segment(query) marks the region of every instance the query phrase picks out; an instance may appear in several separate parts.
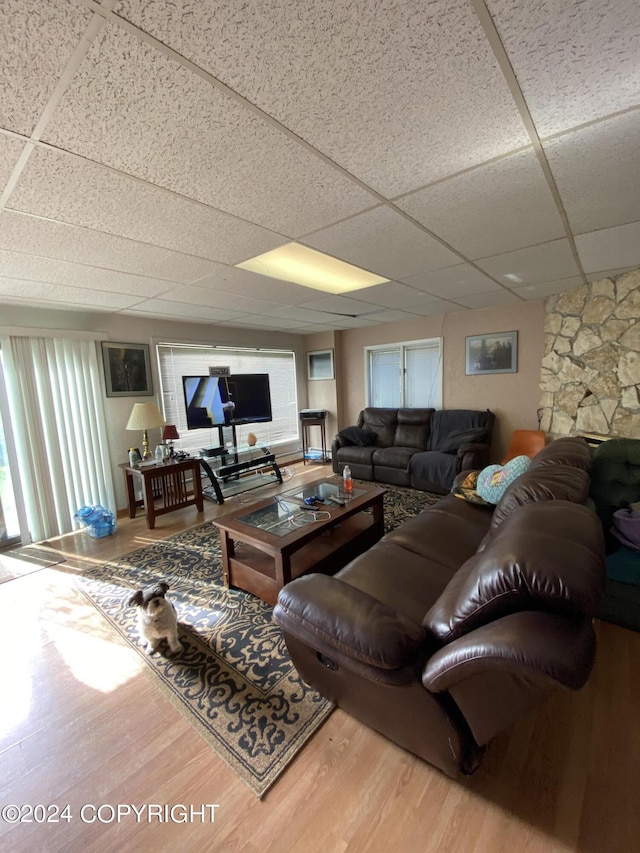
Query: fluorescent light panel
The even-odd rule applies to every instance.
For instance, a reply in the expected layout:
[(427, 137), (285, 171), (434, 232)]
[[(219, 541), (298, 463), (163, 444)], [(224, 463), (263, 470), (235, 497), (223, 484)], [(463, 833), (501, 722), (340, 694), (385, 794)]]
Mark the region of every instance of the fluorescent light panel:
[(303, 245), (292, 242), (243, 262), (236, 265), (237, 267), (277, 279), (293, 282), (303, 286), (335, 294), (341, 294), (390, 281), (382, 277)]

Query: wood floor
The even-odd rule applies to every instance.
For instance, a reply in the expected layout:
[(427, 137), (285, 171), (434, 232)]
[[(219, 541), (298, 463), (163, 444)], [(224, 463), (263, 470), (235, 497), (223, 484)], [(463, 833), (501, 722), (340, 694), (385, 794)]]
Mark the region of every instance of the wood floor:
[[(477, 775), (454, 782), (337, 709), (260, 802), (210, 749), (155, 687), (137, 658), (74, 587), (74, 574), (95, 562), (99, 564), (211, 518), (225, 509), (207, 501), (202, 516), (192, 507), (158, 519), (155, 531), (147, 531), (143, 518), (120, 520), (116, 534), (98, 541), (81, 532), (55, 540), (68, 562), (0, 583), (0, 630), (3, 674), (0, 707), (0, 851), (223, 851), (334, 853), (342, 851), (541, 853), (578, 850), (587, 853), (631, 853), (640, 849), (640, 635), (605, 623), (597, 625), (599, 644), (596, 666), (588, 685), (580, 693), (562, 693), (494, 740)], [(69, 807), (69, 821), (37, 823), (41, 811), (23, 812), (32, 822), (14, 823), (10, 805)], [(183, 805), (195, 809), (216, 804), (181, 824), (182, 810), (173, 809), (173, 820), (161, 822), (150, 807)], [(324, 474), (323, 468), (295, 466), (295, 481), (281, 488)], [(117, 804), (148, 807), (138, 814), (115, 816)], [(244, 497), (250, 499), (269, 493), (262, 490)]]

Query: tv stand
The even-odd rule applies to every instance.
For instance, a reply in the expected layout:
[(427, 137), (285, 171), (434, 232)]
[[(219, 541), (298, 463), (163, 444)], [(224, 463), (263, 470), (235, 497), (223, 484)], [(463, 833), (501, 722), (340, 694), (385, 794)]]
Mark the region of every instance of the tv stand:
[[(274, 455), (266, 447), (261, 448), (261, 455), (239, 460), (238, 450), (235, 446), (229, 453), (233, 461), (227, 462), (225, 455), (221, 464), (215, 467), (210, 466), (210, 457), (199, 457), (200, 465), (209, 478), (211, 485), (203, 488), (203, 495), (208, 498), (220, 504), (224, 503), (225, 494), (230, 496), (262, 486), (272, 482), (283, 483), (282, 475)], [(265, 476), (264, 469), (269, 469), (270, 473)]]

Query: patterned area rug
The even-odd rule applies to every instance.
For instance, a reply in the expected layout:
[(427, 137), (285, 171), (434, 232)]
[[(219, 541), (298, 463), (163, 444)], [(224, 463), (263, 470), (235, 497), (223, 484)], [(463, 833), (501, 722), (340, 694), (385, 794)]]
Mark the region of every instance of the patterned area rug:
[[(271, 607), (248, 593), (223, 587), (218, 530), (211, 521), (195, 528), (130, 553), (119, 561), (86, 571), (76, 582), (83, 593), (146, 662), (167, 697), (259, 798), (263, 795), (331, 712), (334, 706), (301, 681), (291, 662), (279, 628), (271, 621)], [(158, 654), (147, 657), (137, 635), (136, 608), (126, 606), (132, 591), (161, 579), (169, 583), (169, 596), (177, 608), (184, 651), (173, 658)], [(388, 531), (440, 497), (390, 486), (385, 498), (385, 520)]]

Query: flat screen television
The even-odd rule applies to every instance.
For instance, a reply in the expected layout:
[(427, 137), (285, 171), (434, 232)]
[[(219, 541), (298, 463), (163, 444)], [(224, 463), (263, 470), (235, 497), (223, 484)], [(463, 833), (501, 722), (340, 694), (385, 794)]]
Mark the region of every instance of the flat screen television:
[(269, 378), (268, 374), (234, 374), (228, 377), (182, 376), (187, 425), (188, 430), (272, 421), (272, 415)]

